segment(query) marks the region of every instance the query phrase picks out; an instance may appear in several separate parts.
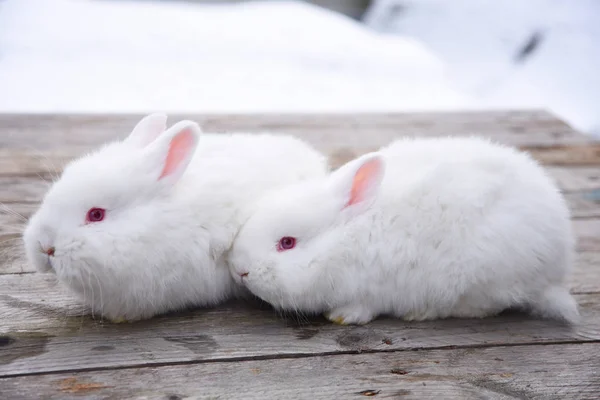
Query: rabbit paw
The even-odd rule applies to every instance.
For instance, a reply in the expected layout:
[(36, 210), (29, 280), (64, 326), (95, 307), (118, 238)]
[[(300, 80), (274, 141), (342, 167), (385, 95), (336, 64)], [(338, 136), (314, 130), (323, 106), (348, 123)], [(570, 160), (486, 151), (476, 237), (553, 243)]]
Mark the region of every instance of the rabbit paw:
[(339, 325), (361, 325), (365, 324), (369, 322), (374, 318), (374, 314), (368, 309), (364, 307), (360, 306), (348, 306), (344, 307), (340, 307), (325, 313), (325, 317), (332, 322)]
[(418, 311), (415, 310), (404, 314), (400, 317), (405, 321), (421, 321), (432, 320), (438, 318), (438, 316), (437, 312), (432, 310)]

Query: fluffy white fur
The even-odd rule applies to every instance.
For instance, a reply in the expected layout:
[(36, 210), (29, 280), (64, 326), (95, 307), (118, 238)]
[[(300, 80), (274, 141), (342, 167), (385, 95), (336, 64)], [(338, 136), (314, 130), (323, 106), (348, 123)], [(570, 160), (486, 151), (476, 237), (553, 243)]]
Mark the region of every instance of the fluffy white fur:
[[(347, 324), (364, 324), (381, 314), (390, 314), (408, 320), (424, 320), (449, 317), (482, 317), (496, 314), (507, 308), (522, 308), (542, 317), (574, 323), (578, 320), (578, 308), (565, 283), (573, 263), (574, 243), (568, 207), (555, 184), (527, 154), (477, 138), (401, 139), (377, 153), (371, 153), (350, 162), (328, 176), (281, 188), (261, 199), (257, 211), (240, 230), (229, 256), (233, 276), (258, 296), (278, 308), (311, 313), (324, 312), (331, 321)], [(277, 241), (286, 236), (297, 238), (296, 248), (277, 252)]]
[[(191, 121), (179, 122), (166, 131), (166, 115), (154, 114), (141, 120), (127, 139), (111, 143), (69, 164), (60, 179), (52, 186), (24, 232), (24, 242), (28, 258), (41, 271), (51, 271), (97, 312), (113, 320), (135, 320), (190, 306), (211, 305), (245, 292), (231, 278), (224, 257), (240, 227), (249, 216), (255, 201), (267, 190), (292, 182), (325, 175), (327, 171), (326, 159), (307, 144), (291, 136), (263, 134), (201, 134), (199, 126)], [(86, 224), (86, 213), (93, 207), (106, 208), (104, 221)], [(170, 153), (177, 162), (167, 175), (161, 178)], [(186, 135), (175, 150), (172, 145), (180, 135)], [(43, 250), (55, 246), (55, 254), (49, 257)]]

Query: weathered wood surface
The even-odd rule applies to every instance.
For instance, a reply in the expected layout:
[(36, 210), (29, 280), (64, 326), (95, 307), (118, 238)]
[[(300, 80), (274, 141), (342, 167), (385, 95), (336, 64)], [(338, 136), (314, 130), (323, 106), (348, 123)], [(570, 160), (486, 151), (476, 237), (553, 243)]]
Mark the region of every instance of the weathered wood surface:
[(563, 191), (571, 207), (579, 254), (570, 285), (584, 315), (581, 325), (572, 328), (510, 312), (497, 317), (478, 320), (451, 320), (415, 323), (383, 318), (361, 327), (338, 327), (319, 317), (281, 316), (261, 303), (231, 303), (212, 309), (197, 309), (130, 324), (112, 324), (92, 315), (49, 275), (37, 274), (24, 261), (19, 235), (24, 222), (32, 214), (52, 179), (67, 161), (105, 141), (125, 136), (140, 116), (26, 116), (0, 115), (0, 398), (311, 398), (390, 398), (543, 399), (597, 398), (600, 390), (600, 144), (576, 132), (546, 112), (520, 112), (413, 114), (213, 116), (172, 115), (170, 123), (186, 117), (200, 122), (205, 131), (268, 131), (297, 134), (328, 154), (334, 167), (360, 154), (375, 149), (400, 136), (435, 136), (481, 134), (528, 151), (546, 166)]
[[(170, 124), (183, 118), (197, 121), (206, 132), (246, 131), (251, 132), (264, 131), (290, 133), (296, 134), (320, 147), (346, 148), (354, 150), (358, 147), (379, 147), (400, 136), (485, 135), (507, 144), (536, 147), (581, 144), (590, 142), (589, 138), (579, 134), (566, 124), (547, 112), (541, 111), (499, 111), (492, 112), (381, 114), (324, 114), (320, 115), (288, 114), (241, 115), (209, 115), (169, 114)], [(31, 115), (27, 116), (6, 114), (0, 114), (0, 147), (29, 149), (33, 146), (36, 150), (96, 145), (104, 141), (126, 136), (136, 122), (140, 120), (140, 115)]]
[(206, 363), (172, 366), (21, 377), (4, 379), (0, 385), (0, 395), (7, 399), (35, 398), (40, 392), (52, 399), (108, 398), (115, 399), (131, 398), (148, 399), (265, 399), (347, 399), (371, 397), (378, 399), (455, 399), (476, 400), (537, 399), (542, 400), (597, 399), (600, 392), (600, 348), (595, 344), (580, 344), (456, 349), (374, 354), (337, 355), (321, 357)]
[(10, 362), (0, 365), (0, 377), (56, 371), (156, 365), (197, 361), (220, 360), (256, 357), (291, 357), (361, 351), (386, 351), (436, 348), (452, 346), (487, 346), (548, 343), (600, 342), (600, 298), (597, 293), (576, 295), (584, 321), (574, 329), (551, 321), (535, 320), (521, 313), (509, 312), (496, 318), (482, 319), (453, 319), (432, 322), (408, 323), (395, 319), (382, 318), (364, 327), (338, 327), (321, 318), (310, 318), (295, 316), (281, 317), (269, 307), (258, 303), (244, 304), (233, 302), (215, 309), (203, 309), (172, 315), (166, 315), (133, 324), (113, 324), (93, 317), (48, 275), (28, 274), (2, 276), (0, 303), (6, 345), (1, 350), (2, 358)]

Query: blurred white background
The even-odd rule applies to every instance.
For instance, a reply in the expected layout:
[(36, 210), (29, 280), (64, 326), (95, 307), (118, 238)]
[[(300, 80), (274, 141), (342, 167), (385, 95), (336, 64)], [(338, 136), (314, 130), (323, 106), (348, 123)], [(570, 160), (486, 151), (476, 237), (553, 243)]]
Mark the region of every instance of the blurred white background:
[(600, 0), (384, 0), (312, 1), (346, 12), (350, 16), (303, 1), (234, 1), (0, 0), (0, 112), (308, 112), (415, 111), (542, 108), (552, 111), (583, 132), (600, 135)]

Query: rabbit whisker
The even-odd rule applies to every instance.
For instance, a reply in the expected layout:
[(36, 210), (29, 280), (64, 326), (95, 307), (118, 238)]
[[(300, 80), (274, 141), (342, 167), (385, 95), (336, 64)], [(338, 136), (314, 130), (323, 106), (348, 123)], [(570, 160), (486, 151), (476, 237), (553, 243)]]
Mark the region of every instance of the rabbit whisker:
[[(44, 163), (43, 167), (46, 169), (50, 176), (53, 182), (57, 182), (56, 181), (59, 177), (59, 173), (57, 169), (55, 164), (44, 154), (40, 151), (31, 146), (26, 146), (30, 148), (29, 149), (33, 150), (33, 152), (39, 154), (39, 157), (34, 155), (39, 160), (43, 161)], [(50, 169), (48, 164), (53, 167), (51, 168)], [(46, 181), (46, 179), (42, 178), (43, 179)], [(39, 172), (38, 175), (39, 177)]]
[(26, 217), (14, 210), (9, 207), (9, 206), (2, 202), (0, 202), (0, 205), (4, 211), (8, 212), (10, 214), (20, 218), (24, 221), (27, 222), (28, 220)]

